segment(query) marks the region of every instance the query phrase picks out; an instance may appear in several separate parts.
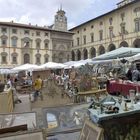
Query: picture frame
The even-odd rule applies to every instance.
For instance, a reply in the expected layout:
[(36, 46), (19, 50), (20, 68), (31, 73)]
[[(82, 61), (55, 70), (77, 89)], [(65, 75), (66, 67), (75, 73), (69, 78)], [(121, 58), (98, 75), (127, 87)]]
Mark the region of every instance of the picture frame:
[(82, 130), (80, 135), (79, 140), (103, 140), (103, 128), (100, 127), (95, 124), (89, 120), (85, 120)]
[(15, 133), (11, 133), (5, 134), (0, 136), (0, 140), (11, 140), (15, 139), (19, 140), (17, 139), (24, 140), (46, 140), (46, 136), (44, 135), (42, 130), (36, 130), (32, 131), (20, 131)]

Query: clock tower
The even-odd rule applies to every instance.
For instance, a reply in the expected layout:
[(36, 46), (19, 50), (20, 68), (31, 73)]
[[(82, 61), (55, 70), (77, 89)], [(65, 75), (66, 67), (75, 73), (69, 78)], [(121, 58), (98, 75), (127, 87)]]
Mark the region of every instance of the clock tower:
[(63, 31), (67, 31), (67, 17), (65, 16), (65, 12), (66, 11), (62, 10), (62, 6), (59, 11), (58, 9), (56, 16), (55, 14), (54, 28), (56, 30)]

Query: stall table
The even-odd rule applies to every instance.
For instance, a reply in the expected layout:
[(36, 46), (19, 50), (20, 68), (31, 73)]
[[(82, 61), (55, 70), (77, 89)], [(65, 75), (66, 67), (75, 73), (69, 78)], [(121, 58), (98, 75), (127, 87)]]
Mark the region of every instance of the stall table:
[(92, 96), (96, 94), (102, 94), (107, 92), (107, 90), (105, 89), (95, 89), (88, 91), (78, 92), (78, 95), (81, 96)]
[(93, 90), (86, 91), (78, 92), (77, 96), (78, 100), (77, 98), (78, 102), (84, 101), (85, 99), (85, 98), (93, 96), (99, 97), (100, 95), (107, 94), (107, 90), (105, 89), (91, 89)]
[(135, 140), (140, 139), (139, 130), (140, 132), (140, 103), (134, 105), (134, 109), (132, 110), (126, 111), (122, 111), (124, 110), (120, 109), (119, 113), (114, 113), (110, 114), (102, 113), (101, 115), (100, 110), (96, 109), (88, 109), (90, 118), (92, 121), (92, 122), (101, 127), (104, 129), (104, 140), (125, 140), (130, 139)]
[(116, 81), (109, 81), (107, 88), (108, 93), (112, 94), (115, 93), (119, 93), (125, 96), (129, 95), (129, 90), (133, 90), (137, 91), (137, 88), (139, 92), (140, 90), (140, 84), (136, 83), (132, 83), (125, 81), (127, 82), (124, 81), (120, 82)]

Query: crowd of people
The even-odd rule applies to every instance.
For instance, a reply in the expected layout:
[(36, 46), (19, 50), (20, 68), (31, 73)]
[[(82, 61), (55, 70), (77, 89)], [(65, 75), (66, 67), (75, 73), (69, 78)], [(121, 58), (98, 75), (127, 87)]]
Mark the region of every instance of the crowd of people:
[(134, 82), (136, 81), (140, 81), (140, 69), (138, 64), (137, 66), (133, 68), (131, 67), (129, 68), (126, 74), (127, 79)]
[[(20, 84), (24, 85), (22, 86), (27, 85), (32, 86), (33, 94), (34, 101), (36, 101), (39, 96), (43, 101), (43, 96), (41, 91), (42, 91), (43, 84), (43, 80), (42, 80), (40, 75), (37, 76), (33, 82), (32, 80), (32, 76), (29, 71), (28, 73), (11, 75), (7, 75), (7, 88), (12, 88), (14, 92), (17, 92), (17, 86), (20, 80)], [(51, 76), (47, 78), (49, 79), (50, 78), (54, 79), (55, 83), (64, 87), (64, 89), (69, 95), (70, 96), (74, 96), (77, 92), (78, 94), (78, 87), (77, 83), (80, 82), (77, 80), (80, 80), (80, 77), (77, 71), (73, 66), (71, 69), (67, 70), (63, 69), (58, 71), (60, 72), (56, 73), (56, 71), (52, 71), (50, 75)], [(131, 67), (128, 70), (125, 75), (125, 79), (135, 82), (133, 81), (140, 81), (140, 67), (137, 65), (135, 68)]]

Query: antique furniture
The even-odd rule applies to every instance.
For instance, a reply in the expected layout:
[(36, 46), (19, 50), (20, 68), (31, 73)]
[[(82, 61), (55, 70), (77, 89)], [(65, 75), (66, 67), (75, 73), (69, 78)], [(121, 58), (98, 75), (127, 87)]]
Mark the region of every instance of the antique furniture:
[(14, 106), (13, 99), (13, 95), (12, 90), (10, 87), (8, 90), (1, 92), (0, 93), (0, 113), (8, 113), (13, 112)]

